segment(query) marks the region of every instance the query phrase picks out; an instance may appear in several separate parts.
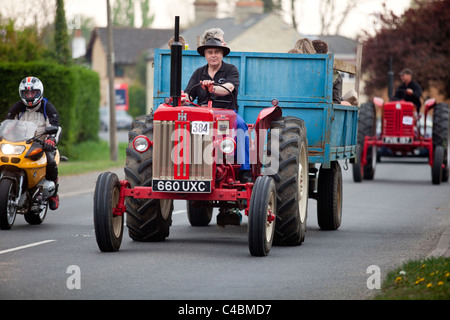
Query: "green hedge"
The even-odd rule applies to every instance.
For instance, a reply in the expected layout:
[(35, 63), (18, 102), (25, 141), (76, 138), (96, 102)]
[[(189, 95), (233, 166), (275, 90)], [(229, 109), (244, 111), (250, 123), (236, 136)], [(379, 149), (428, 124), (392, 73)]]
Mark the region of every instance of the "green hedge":
[(73, 144), (88, 140), (97, 140), (99, 127), (99, 102), (100, 100), (99, 77), (97, 73), (80, 66), (67, 67), (52, 63), (38, 62), (34, 63), (0, 63), (0, 108), (0, 116), (3, 120), (9, 109), (15, 102), (20, 100), (18, 90), (19, 84), (22, 79), (28, 76), (36, 76), (44, 83), (44, 97), (54, 104), (59, 114), (62, 131), (61, 140), (58, 147), (67, 155), (70, 156), (70, 148)]

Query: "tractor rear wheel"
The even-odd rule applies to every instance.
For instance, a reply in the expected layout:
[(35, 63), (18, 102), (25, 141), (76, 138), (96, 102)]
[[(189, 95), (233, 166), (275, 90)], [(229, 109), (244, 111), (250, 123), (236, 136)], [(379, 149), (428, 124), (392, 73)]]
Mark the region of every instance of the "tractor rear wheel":
[(449, 119), (449, 106), (445, 103), (439, 103), (435, 105), (433, 115), (433, 125), (432, 138), (434, 151), (437, 146), (441, 146), (444, 152), (443, 161), (443, 166), (444, 164), (442, 175), (442, 182), (447, 182), (449, 178), (448, 153), (448, 141)]
[(376, 116), (375, 107), (372, 102), (362, 103), (359, 113), (359, 118), (357, 140), (357, 145), (360, 151), (356, 160), (356, 163), (353, 164), (353, 177), (355, 182), (361, 182), (363, 179), (368, 180), (373, 180), (375, 174), (375, 170), (377, 154), (376, 147), (369, 147), (367, 150), (367, 155), (366, 157), (367, 163), (363, 168), (361, 164), (362, 154), (364, 149), (365, 137), (367, 136), (374, 137), (376, 134)]
[[(145, 199), (139, 199), (128, 197), (126, 198), (127, 218), (126, 222), (130, 237), (136, 241), (162, 241), (169, 236), (169, 230), (172, 222), (173, 200)], [(142, 186), (151, 186), (152, 182), (152, 176), (153, 148), (151, 147), (143, 153), (137, 152), (133, 147), (133, 141), (136, 136), (143, 135), (153, 142), (153, 119), (152, 115), (147, 115), (136, 118), (133, 122), (132, 129), (129, 133), (129, 142), (126, 153), (125, 179), (129, 182), (131, 187)]]
[[(274, 240), (274, 244), (279, 245), (299, 245), (304, 241), (306, 230), (309, 174), (308, 147), (306, 128), (303, 120), (295, 117), (281, 117), (271, 123), (267, 147), (268, 155), (271, 159), (271, 166), (268, 170), (274, 170), (272, 177), (274, 179), (277, 192), (277, 211)], [(273, 150), (272, 142), (275, 138), (279, 143), (278, 150)], [(278, 161), (278, 168), (273, 164)]]

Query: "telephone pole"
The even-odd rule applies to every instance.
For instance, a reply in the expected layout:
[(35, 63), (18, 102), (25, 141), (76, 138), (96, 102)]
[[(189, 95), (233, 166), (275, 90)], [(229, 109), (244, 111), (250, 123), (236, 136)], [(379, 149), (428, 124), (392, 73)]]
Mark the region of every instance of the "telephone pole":
[(114, 76), (115, 78), (114, 69), (114, 57), (113, 40), (113, 36), (111, 14), (110, 0), (107, 0), (107, 54), (107, 69), (109, 84), (109, 107), (110, 123), (109, 127), (110, 131), (110, 157), (111, 161), (118, 161), (118, 148), (117, 131), (115, 103), (115, 95)]

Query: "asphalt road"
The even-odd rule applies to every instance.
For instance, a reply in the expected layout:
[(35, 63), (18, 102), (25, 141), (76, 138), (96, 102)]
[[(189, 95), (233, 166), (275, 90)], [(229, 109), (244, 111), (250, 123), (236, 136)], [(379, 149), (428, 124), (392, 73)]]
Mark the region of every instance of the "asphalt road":
[(219, 228), (215, 223), (215, 216), (209, 227), (190, 227), (183, 202), (176, 201), (169, 239), (160, 243), (141, 243), (132, 241), (125, 230), (121, 251), (113, 253), (103, 253), (98, 250), (93, 227), (93, 189), (96, 175), (61, 178), (61, 205), (56, 213), (49, 212), (43, 224), (38, 226), (28, 225), (22, 216), (18, 216), (12, 230), (0, 232), (0, 299), (241, 299), (277, 300), (282, 299), (368, 299), (378, 291), (367, 287), (374, 266), (379, 269), (381, 278), (391, 269), (408, 260), (426, 257), (436, 246), (442, 233), (450, 226), (450, 182), (436, 186), (431, 184), (431, 170), (427, 164), (380, 164), (373, 180), (357, 184), (352, 181), (351, 170), (344, 171), (344, 209), (342, 227), (337, 231), (321, 231), (316, 223), (316, 200), (309, 200), (308, 227), (304, 244), (297, 247), (273, 247), (267, 258), (252, 257), (248, 250), (246, 216), (242, 226)]

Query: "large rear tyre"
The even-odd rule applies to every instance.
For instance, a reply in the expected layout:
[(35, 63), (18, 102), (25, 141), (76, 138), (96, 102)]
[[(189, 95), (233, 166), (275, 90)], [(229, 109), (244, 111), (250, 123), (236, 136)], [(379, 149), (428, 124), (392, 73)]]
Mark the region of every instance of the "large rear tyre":
[(17, 213), (17, 208), (15, 204), (16, 197), (15, 184), (13, 180), (7, 179), (2, 179), (0, 182), (0, 230), (7, 230), (11, 229), (15, 221)]
[[(169, 236), (169, 230), (172, 222), (173, 200), (145, 199), (137, 199), (130, 197), (126, 197), (127, 217), (127, 225), (130, 238), (136, 241), (162, 241)], [(131, 187), (142, 186), (151, 186), (152, 182), (152, 176), (153, 148), (151, 147), (143, 153), (137, 152), (133, 147), (133, 141), (136, 136), (143, 135), (153, 142), (153, 119), (152, 115), (146, 115), (137, 118), (132, 125), (132, 129), (129, 133), (129, 143), (126, 152), (127, 156), (125, 169), (125, 179), (129, 182)]]
[(275, 224), (275, 220), (277, 208), (277, 201), (275, 184), (272, 178), (268, 176), (259, 176), (256, 180), (252, 190), (248, 218), (248, 242), (251, 255), (256, 256), (266, 256), (269, 252), (272, 246), (274, 236)]
[(323, 230), (336, 230), (340, 227), (342, 219), (342, 203), (343, 195), (342, 172), (338, 161), (332, 161), (330, 170), (321, 167), (319, 173), (318, 186), (317, 215), (319, 227)]
[[(272, 164), (276, 158), (278, 161), (278, 168), (272, 176), (275, 182), (278, 200), (277, 205), (277, 218), (275, 226), (274, 244), (279, 245), (299, 245), (305, 240), (307, 214), (309, 174), (308, 151), (308, 145), (305, 125), (303, 120), (295, 117), (282, 117), (272, 122), (268, 142), (268, 154), (271, 158)], [(279, 142), (279, 146), (278, 150), (272, 150), (272, 140), (276, 138)]]
[(114, 215), (113, 211), (119, 202), (120, 190), (120, 183), (116, 173), (106, 172), (99, 175), (96, 185), (94, 195), (94, 224), (96, 240), (100, 250), (104, 252), (111, 252), (118, 251), (121, 245), (123, 233), (124, 217), (123, 215)]
[(353, 178), (355, 182), (360, 182), (363, 180), (373, 180), (375, 173), (377, 151), (375, 146), (369, 147), (367, 150), (367, 157), (366, 155), (367, 164), (363, 167), (361, 163), (365, 140), (366, 136), (374, 137), (376, 134), (376, 113), (374, 104), (372, 102), (362, 103), (359, 114), (357, 141), (357, 145), (359, 149), (356, 163), (353, 164)]

